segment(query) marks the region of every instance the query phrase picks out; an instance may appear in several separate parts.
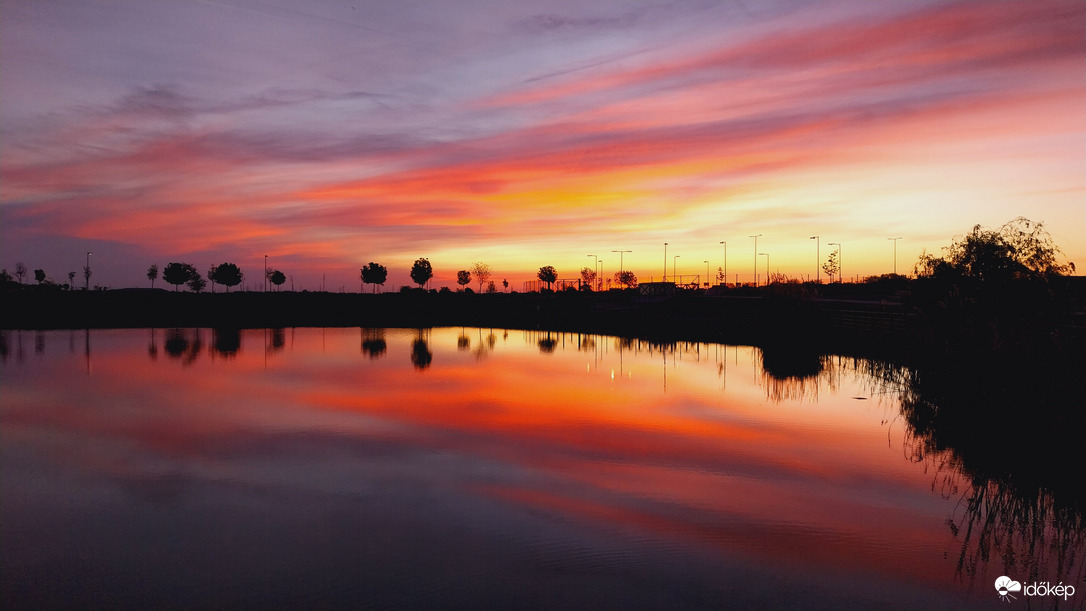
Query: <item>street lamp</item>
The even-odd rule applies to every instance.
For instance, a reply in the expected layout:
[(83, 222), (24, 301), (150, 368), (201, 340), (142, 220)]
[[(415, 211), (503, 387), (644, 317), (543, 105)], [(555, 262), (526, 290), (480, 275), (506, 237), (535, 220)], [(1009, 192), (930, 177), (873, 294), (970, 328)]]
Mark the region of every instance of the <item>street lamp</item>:
[(603, 279), (604, 269), (603, 264), (604, 260), (601, 258), (600, 260), (599, 258), (600, 271), (600, 275), (599, 286), (601, 291), (602, 291), (603, 285)]
[(842, 269), (841, 244), (839, 243), (828, 243), (829, 245), (833, 245), (837, 246), (838, 260), (838, 276), (839, 282), (842, 281), (841, 270)]
[(267, 272), (268, 268), (267, 269), (268, 256), (266, 253), (264, 256), (264, 292), (267, 292), (267, 276), (268, 276)]
[(85, 290), (89, 290), (89, 278), (91, 274), (90, 272), (89, 259), (91, 255), (92, 257), (92, 252), (88, 251), (86, 258), (86, 265), (84, 270), (85, 282)]
[(896, 276), (897, 275), (896, 266), (896, 241), (901, 239), (900, 235), (899, 237), (895, 237), (887, 238), (889, 240), (893, 241), (894, 245), (894, 275)]
[(632, 250), (614, 250), (610, 252), (619, 253), (620, 255), (620, 274), (623, 270), (624, 272), (623, 261), (623, 254), (632, 252)]
[(708, 288), (710, 285), (710, 273), (709, 260), (705, 260), (704, 262), (706, 265), (707, 272), (706, 276), (705, 285)]
[(666, 255), (668, 243), (666, 241), (664, 244), (664, 254), (663, 277), (663, 282), (666, 282), (666, 261), (667, 255)]
[(726, 287), (727, 281), (727, 269), (726, 246), (726, 241), (721, 241), (720, 244), (723, 245), (724, 262), (723, 269), (723, 283)]
[(815, 236), (811, 236), (810, 239), (816, 239), (816, 283), (820, 284), (819, 261), (820, 257), (819, 250), (820, 250), (819, 243), (819, 237), (821, 237), (817, 235)]
[(754, 246), (755, 258), (754, 262), (755, 276), (755, 286), (758, 286), (757, 261), (757, 238), (764, 234), (759, 234), (750, 236), (748, 236), (754, 238)]
[(585, 256), (595, 257), (594, 258), (595, 260), (593, 270), (593, 272), (594, 276), (597, 272), (598, 262), (598, 256), (593, 254), (589, 254)]
[(767, 257), (767, 287), (769, 283), (770, 274), (769, 267), (769, 254), (767, 253), (758, 253), (758, 255)]
[(677, 259), (681, 256), (676, 254), (673, 258), (673, 274), (675, 277), (676, 282), (678, 282), (679, 278), (677, 274)]

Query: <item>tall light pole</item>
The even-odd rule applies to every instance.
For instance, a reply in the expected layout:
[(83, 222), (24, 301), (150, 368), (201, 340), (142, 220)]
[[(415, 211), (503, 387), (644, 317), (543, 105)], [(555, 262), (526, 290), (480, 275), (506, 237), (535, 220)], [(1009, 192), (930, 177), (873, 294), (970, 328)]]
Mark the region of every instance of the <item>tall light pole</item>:
[(92, 252), (88, 251), (86, 257), (86, 264), (84, 272), (85, 280), (85, 290), (89, 290), (89, 284), (90, 270), (89, 259), (91, 255), (92, 257)]
[(810, 239), (816, 239), (816, 283), (820, 284), (819, 262), (820, 258), (819, 249), (820, 251), (819, 242), (819, 236), (818, 235), (814, 236), (811, 236)]
[[(839, 282), (841, 278), (841, 274), (840, 274), (842, 266), (841, 263), (841, 243), (828, 243), (829, 245), (833, 245), (837, 246), (838, 260), (838, 272)], [(831, 280), (832, 283), (832, 277)]]
[(727, 281), (727, 269), (726, 246), (726, 241), (721, 241), (720, 244), (723, 245), (724, 262), (723, 269), (723, 283), (726, 287)]
[(758, 255), (767, 257), (767, 287), (769, 283), (770, 272), (769, 261), (769, 254), (767, 253), (758, 253)]
[(602, 292), (603, 284), (603, 277), (604, 271), (603, 264), (604, 260), (601, 258), (600, 260), (599, 258), (600, 272), (600, 289)]
[(624, 271), (623, 262), (622, 264), (623, 258), (623, 254), (632, 252), (632, 250), (615, 250), (610, 252), (619, 253), (620, 255), (620, 273)]
[(676, 254), (673, 258), (673, 274), (675, 277), (677, 283), (679, 279), (679, 278), (677, 274), (677, 259), (681, 256)]
[(899, 237), (895, 237), (887, 238), (889, 240), (893, 241), (894, 245), (894, 275), (896, 276), (897, 275), (896, 266), (896, 241), (901, 239), (900, 235)]
[(593, 269), (593, 273), (594, 275), (598, 272), (596, 272), (598, 265), (598, 256), (593, 254), (589, 254), (585, 256), (593, 257), (595, 260)]
[(666, 255), (668, 243), (666, 241), (664, 244), (664, 254), (663, 277), (663, 282), (666, 282), (666, 263), (667, 253)]
[(755, 277), (755, 286), (758, 286), (757, 261), (757, 238), (764, 234), (759, 234), (750, 236), (748, 236), (754, 238), (754, 249), (755, 257), (754, 261)]
[(707, 272), (706, 277), (705, 284), (707, 288), (710, 286), (710, 271), (709, 260), (705, 260), (704, 262), (706, 265)]
[(267, 266), (268, 256), (266, 253), (264, 256), (264, 292), (267, 292)]

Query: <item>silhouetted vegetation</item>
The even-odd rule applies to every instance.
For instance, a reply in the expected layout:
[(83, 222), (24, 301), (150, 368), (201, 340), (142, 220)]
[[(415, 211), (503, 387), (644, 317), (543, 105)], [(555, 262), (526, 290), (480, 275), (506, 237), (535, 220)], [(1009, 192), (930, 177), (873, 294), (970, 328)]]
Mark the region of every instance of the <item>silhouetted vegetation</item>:
[(162, 277), (166, 282), (175, 286), (175, 291), (179, 290), (180, 285), (188, 283), (191, 278), (200, 276), (192, 264), (184, 263), (172, 262), (167, 264), (163, 271)]
[(425, 258), (419, 258), (414, 263), (410, 272), (410, 276), (415, 283), (422, 287), (433, 277), (433, 271), (430, 262)]
[[(153, 290), (155, 281), (158, 277), (159, 273), (159, 269), (157, 264), (152, 264), (148, 269), (146, 274), (151, 283), (151, 287)], [(70, 279), (74, 277), (74, 271), (69, 276)]]
[(457, 278), (456, 283), (462, 287), (466, 285), (471, 282), (471, 275), (469, 271), (465, 270), (459, 270), (457, 273)]
[(548, 289), (551, 289), (558, 276), (556, 269), (552, 266), (544, 266), (539, 269), (537, 276), (540, 281), (546, 283)]
[(386, 282), (388, 273), (386, 267), (371, 261), (370, 263), (362, 267), (360, 271), (361, 279), (363, 283), (374, 285), (374, 292), (375, 294), (377, 285), (382, 285)]
[(287, 278), (285, 274), (281, 271), (276, 269), (277, 270), (270, 270), (268, 273), (268, 278), (271, 283), (275, 286), (277, 291), (280, 289), (281, 285), (285, 283)]
[(230, 287), (239, 285), (242, 281), (244, 276), (242, 272), (238, 266), (232, 263), (227, 262), (219, 265), (214, 268), (214, 281), (225, 286), (228, 293)]
[(479, 291), (483, 291), (483, 285), (490, 279), (492, 272), (491, 268), (488, 264), (481, 262), (474, 262), (471, 267), (470, 271), (476, 282), (479, 282)]
[(637, 286), (638, 282), (636, 275), (630, 270), (623, 270), (625, 271), (616, 272), (614, 276), (615, 282), (627, 288), (634, 288)]

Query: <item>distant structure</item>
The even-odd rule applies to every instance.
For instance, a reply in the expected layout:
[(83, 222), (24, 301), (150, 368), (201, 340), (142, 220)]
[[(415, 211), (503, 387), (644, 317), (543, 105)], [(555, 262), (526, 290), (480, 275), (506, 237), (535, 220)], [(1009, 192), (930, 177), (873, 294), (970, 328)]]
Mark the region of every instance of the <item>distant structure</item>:
[(673, 282), (649, 282), (638, 284), (639, 295), (643, 296), (658, 297), (670, 297), (675, 295), (676, 291), (676, 284)]

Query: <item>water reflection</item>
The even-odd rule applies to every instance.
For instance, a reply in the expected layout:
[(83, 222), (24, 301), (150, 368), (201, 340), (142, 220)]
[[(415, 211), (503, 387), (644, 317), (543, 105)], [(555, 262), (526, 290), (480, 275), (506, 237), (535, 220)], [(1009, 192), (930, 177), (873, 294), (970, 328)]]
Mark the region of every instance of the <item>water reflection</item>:
[[(94, 345), (95, 370), (75, 383), (62, 373), (82, 366), (71, 332), (36, 333), (33, 356), (1, 367), (3, 424), (3, 593), (23, 592), (22, 602), (38, 601), (12, 582), (50, 584), (74, 571), (52, 532), (80, 533), (83, 557), (117, 589), (134, 570), (156, 591), (176, 592), (198, 569), (218, 598), (182, 598), (172, 604), (221, 607), (247, 600), (234, 584), (272, 582), (267, 575), (296, 576), (298, 557), (320, 574), (330, 606), (518, 606), (517, 587), (557, 606), (648, 607), (789, 606), (943, 608), (992, 607), (991, 581), (1002, 574), (1033, 581), (1083, 583), (1084, 526), (1077, 462), (1057, 462), (1052, 452), (1016, 432), (1010, 460), (1007, 427), (981, 428), (968, 412), (963, 378), (867, 359), (691, 342), (659, 342), (585, 334), (456, 328), (430, 330), (314, 329), (280, 330), (83, 331), (87, 361)], [(991, 414), (1007, 417), (997, 397), (1023, 398), (1005, 389), (982, 395)], [(296, 579), (279, 604), (317, 594)], [(163, 575), (132, 559), (152, 558), (175, 569)], [(17, 332), (2, 332), (0, 347), (18, 345)], [(358, 574), (367, 574), (367, 592), (358, 592)], [(199, 375), (176, 376), (179, 365)]]

